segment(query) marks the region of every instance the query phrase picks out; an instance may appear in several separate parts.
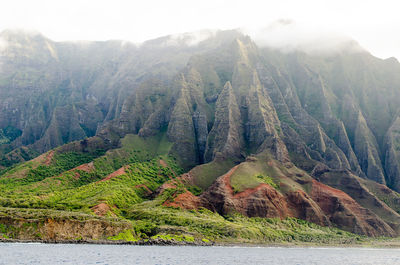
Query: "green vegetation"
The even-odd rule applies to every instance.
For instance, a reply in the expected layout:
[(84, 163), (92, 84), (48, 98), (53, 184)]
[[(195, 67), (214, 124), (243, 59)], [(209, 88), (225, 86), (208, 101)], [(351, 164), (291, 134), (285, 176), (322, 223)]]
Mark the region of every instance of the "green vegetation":
[[(0, 179), (0, 182), (7, 192), (4, 194), (0, 195), (0, 205), (8, 207), (39, 208), (47, 208), (63, 210), (79, 210), (85, 212), (91, 212), (90, 208), (102, 202), (115, 206), (115, 213), (119, 215), (123, 209), (131, 205), (143, 201), (153, 191), (170, 178), (175, 176), (172, 170), (159, 164), (158, 160), (154, 159), (148, 162), (135, 162), (127, 165), (125, 171), (106, 181), (98, 181), (116, 170), (110, 170), (111, 172), (104, 172), (104, 167), (97, 171), (87, 172), (80, 170), (70, 171), (56, 177), (50, 177), (34, 183), (28, 184), (19, 180), (4, 178)], [(92, 180), (94, 182), (85, 183)]]
[[(184, 192), (185, 186), (178, 181), (175, 188), (169, 188), (153, 199), (148, 196), (165, 182), (176, 177), (182, 171), (173, 158), (166, 156), (171, 145), (166, 141), (165, 134), (144, 139), (134, 135), (127, 135), (122, 141), (121, 148), (110, 150), (105, 153), (101, 150), (89, 153), (72, 151), (55, 153), (49, 164), (44, 163), (49, 153), (42, 160), (38, 159), (16, 166), (0, 177), (0, 186), (4, 192), (0, 196), (0, 206), (14, 208), (2, 208), (3, 215), (18, 216), (38, 221), (25, 224), (27, 228), (4, 225), (0, 226), (0, 236), (4, 238), (9, 237), (16, 238), (22, 230), (31, 231), (33, 239), (44, 237), (40, 229), (48, 216), (57, 220), (89, 220), (95, 217), (92, 209), (100, 204), (106, 207), (105, 218), (129, 221), (129, 228), (106, 238), (110, 240), (123, 241), (154, 240), (159, 239), (178, 242), (235, 242), (239, 243), (252, 242), (266, 243), (275, 242), (356, 243), (363, 240), (361, 237), (332, 228), (323, 228), (307, 222), (295, 219), (275, 219), (249, 218), (238, 215), (221, 216), (206, 209), (192, 210), (184, 210), (162, 206), (166, 200), (172, 200), (178, 194)], [(256, 168), (251, 173), (251, 180), (255, 183), (267, 183), (277, 189), (275, 168)], [(209, 163), (196, 170), (197, 176), (207, 176), (211, 171), (216, 176), (224, 173), (233, 165), (230, 161), (223, 163)], [(202, 192), (201, 186), (191, 185), (186, 188), (197, 196)], [(203, 180), (204, 189), (213, 180)], [(76, 240), (81, 240), (82, 236), (74, 235)], [(81, 165), (88, 165), (77, 169), (73, 169)], [(242, 180), (234, 177), (233, 181)], [(107, 181), (99, 181), (108, 177)], [(238, 167), (238, 173), (243, 172)]]
[(170, 241), (185, 242), (194, 242), (195, 240), (196, 239), (192, 236), (188, 235), (180, 235), (162, 234), (158, 234), (150, 238), (153, 239), (162, 239), (166, 241)]
[(259, 186), (262, 182), (268, 184), (282, 193), (292, 190), (304, 190), (306, 191), (310, 188), (306, 185), (301, 185), (292, 179), (297, 179), (301, 178), (304, 182), (311, 179), (305, 172), (295, 167), (285, 167), (275, 160), (267, 153), (263, 153), (248, 158), (245, 162), (241, 163), (238, 168), (234, 171), (231, 177), (231, 186), (235, 192), (239, 192)]
[[(111, 150), (106, 153), (102, 150), (95, 150), (91, 152), (83, 152), (69, 151), (62, 153), (55, 153), (48, 165), (36, 159), (17, 166), (9, 170), (0, 177), (0, 188), (4, 191), (0, 196), (0, 205), (8, 207), (41, 208), (50, 208), (62, 210), (79, 210), (90, 213), (90, 208), (101, 202), (105, 202), (120, 209), (137, 202), (141, 202), (148, 194), (156, 189), (169, 178), (177, 176), (182, 170), (177, 166), (172, 158), (165, 156), (169, 146), (164, 133), (156, 136), (143, 139), (136, 135), (127, 135), (122, 141), (122, 148)], [(124, 167), (123, 171), (115, 177), (105, 182), (99, 180)], [(88, 165), (81, 168), (73, 169), (84, 164)], [(44, 155), (44, 160), (49, 154)]]
[(128, 152), (136, 159), (142, 161), (147, 159), (151, 159), (159, 155), (167, 155), (173, 143), (168, 142), (167, 137), (165, 131), (161, 132), (155, 136), (151, 137), (144, 138), (137, 135), (129, 134), (121, 140), (122, 146), (121, 150)]
[[(365, 52), (310, 55), (302, 52), (282, 53), (273, 49), (259, 47), (248, 37), (237, 31), (219, 31), (194, 49), (180, 42), (172, 47), (164, 47), (165, 39), (154, 40), (137, 47), (112, 41), (93, 45), (57, 44), (38, 34), (34, 37), (21, 32), (5, 31), (0, 34), (9, 41), (9, 52), (4, 54), (4, 72), (0, 78), (0, 125), (0, 206), (13, 208), (9, 215), (36, 220), (36, 215), (46, 214), (65, 220), (100, 216), (128, 221), (131, 225), (106, 236), (113, 240), (161, 239), (170, 240), (242, 240), (246, 242), (328, 241), (327, 236), (339, 239), (339, 231), (315, 227), (294, 219), (279, 220), (248, 218), (241, 216), (221, 216), (206, 210), (186, 211), (164, 207), (182, 193), (181, 198), (191, 197), (186, 191), (199, 196), (220, 176), (229, 173), (230, 183), (217, 183), (217, 188), (231, 185), (236, 194), (266, 183), (288, 200), (289, 213), (310, 218), (306, 208), (291, 202), (290, 191), (318, 212), (329, 203), (335, 211), (324, 214), (332, 223), (352, 231), (369, 234), (399, 235), (400, 195), (372, 181), (380, 182), (400, 192), (400, 83), (399, 64), (395, 59), (381, 60)], [(346, 212), (351, 208), (336, 190), (327, 190), (327, 198), (314, 198), (320, 194), (311, 192), (313, 181), (311, 171), (318, 181), (347, 193), (361, 206), (377, 215), (371, 215), (365, 210)], [(218, 190), (209, 208), (219, 208), (218, 203), (231, 208), (225, 190)], [(206, 192), (199, 200), (188, 201), (188, 208), (193, 208), (210, 194)], [(10, 237), (8, 226), (0, 228), (1, 237)], [(249, 195), (250, 191), (234, 197), (239, 203)], [(56, 148), (32, 160), (39, 152)], [(26, 230), (38, 230), (27, 221)], [(342, 238), (355, 239), (354, 235), (342, 234)], [(42, 238), (41, 231), (36, 231), (35, 238)], [(256, 206), (246, 201), (242, 207)], [(188, 174), (180, 178), (183, 167)], [(353, 42), (346, 50), (355, 50)], [(383, 220), (385, 225), (373, 226)], [(347, 177), (343, 171), (353, 171)], [(84, 239), (79, 235), (74, 235), (74, 239)], [(324, 165), (330, 168), (325, 175)], [(136, 87), (128, 91), (122, 87)]]
[[(27, 161), (37, 156), (38, 156), (38, 152), (34, 150), (27, 147), (23, 147), (12, 150), (12, 148), (10, 144), (0, 144), (0, 175), (14, 165), (19, 163), (22, 161)], [(2, 155), (1, 153), (7, 153)], [(4, 169), (1, 168), (4, 167)]]
[[(30, 221), (21, 226), (0, 224), (0, 238), (17, 238), (20, 233), (39, 239), (48, 235), (42, 234), (44, 222), (50, 218), (56, 222), (77, 221), (92, 222), (96, 221), (110, 223), (117, 227), (125, 226), (130, 227), (104, 239), (119, 241), (135, 242), (140, 240), (161, 239), (165, 241), (186, 242), (191, 243), (196, 242), (211, 243), (209, 242), (226, 243), (306, 243), (331, 244), (367, 244), (371, 239), (346, 232), (335, 228), (323, 227), (299, 219), (289, 218), (283, 220), (274, 218), (250, 218), (235, 214), (224, 217), (205, 209), (193, 210), (189, 211), (156, 205), (152, 202), (143, 202), (128, 210), (126, 218), (129, 222), (123, 220), (98, 217), (77, 212), (46, 210), (0, 208), (0, 219), (5, 216), (18, 216)], [(78, 234), (73, 239), (78, 241), (84, 238)]]
[[(0, 196), (0, 201), (4, 201), (4, 198), (18, 198), (20, 202), (24, 201), (25, 205), (35, 200), (32, 194), (37, 196), (58, 190), (65, 189), (71, 186), (77, 186), (77, 183), (84, 181), (86, 179), (75, 180), (73, 178), (74, 173), (67, 171), (82, 164), (89, 162), (105, 152), (102, 150), (98, 150), (92, 153), (75, 152), (55, 153), (49, 164), (37, 160), (33, 160), (23, 164), (11, 168), (3, 173), (3, 177), (0, 176), (0, 189), (5, 190)], [(13, 204), (10, 205), (6, 204), (6, 206), (12, 206)], [(49, 152), (46, 156), (50, 155)]]
[(227, 160), (221, 161), (213, 161), (209, 163), (198, 166), (192, 169), (191, 172), (192, 175), (195, 176), (195, 182), (196, 186), (197, 186), (203, 190), (207, 189), (218, 177), (226, 173), (235, 165), (233, 161), (228, 159)]
[(395, 191), (386, 189), (382, 189), (382, 187), (377, 186), (373, 181), (361, 179), (362, 182), (369, 190), (371, 192), (378, 198), (395, 211), (400, 214), (400, 204), (399, 206), (400, 198), (400, 194)]
[(27, 174), (27, 175), (24, 179), (25, 183), (37, 182), (49, 177), (56, 176), (60, 174), (65, 171), (69, 170), (83, 164), (87, 163), (91, 161), (95, 158), (105, 153), (103, 150), (99, 150), (94, 153), (85, 153), (71, 152), (56, 154), (51, 165), (45, 166), (47, 165), (39, 165), (38, 167), (30, 169)]
[(268, 184), (274, 188), (277, 189), (279, 189), (279, 187), (274, 181), (271, 177), (263, 175), (257, 175), (256, 178), (260, 179), (263, 183)]
[(0, 129), (0, 145), (3, 144), (9, 143), (9, 139), (4, 135), (3, 130)]
[[(0, 238), (19, 238), (22, 233), (33, 239), (41, 239), (49, 236), (44, 228), (46, 222), (60, 222), (97, 223), (119, 227), (112, 235), (102, 235), (102, 239), (117, 241), (136, 242), (140, 240), (159, 240), (175, 242), (200, 243), (290, 243), (303, 242), (329, 244), (360, 244), (368, 241), (367, 239), (335, 228), (323, 227), (304, 221), (292, 218), (283, 219), (250, 218), (235, 214), (223, 216), (203, 208), (196, 210), (186, 210), (163, 206), (165, 201), (172, 201), (179, 194), (188, 190), (197, 196), (219, 175), (226, 173), (234, 163), (230, 161), (208, 163), (192, 171), (201, 185), (187, 185), (180, 181), (176, 181), (176, 177), (182, 173), (182, 169), (177, 165), (174, 158), (168, 156), (168, 151), (171, 146), (163, 133), (152, 137), (142, 138), (136, 135), (127, 135), (121, 142), (121, 147), (105, 152), (99, 149), (88, 152), (73, 151), (68, 148), (44, 155), (40, 158), (15, 166), (0, 176), (0, 188), (4, 191), (0, 196)], [(241, 164), (232, 175), (232, 186), (238, 190), (266, 183), (279, 191), (281, 182), (296, 185), (281, 176), (299, 176), (304, 173), (298, 169), (279, 167), (267, 154), (262, 154)], [(155, 197), (154, 192), (166, 181), (172, 181), (175, 187), (169, 187)], [(86, 234), (72, 233), (68, 238), (79, 241), (88, 239)], [(7, 216), (25, 221), (20, 226), (15, 222), (3, 222)], [(95, 215), (97, 207), (103, 207), (99, 212), (103, 217)], [(271, 163), (263, 163), (267, 158)], [(297, 184), (296, 188), (306, 188)]]
[(101, 202), (105, 202), (109, 205), (114, 205), (118, 209), (124, 209), (135, 203), (141, 202), (146, 196), (148, 190), (153, 191), (170, 177), (161, 171), (161, 166), (155, 161), (151, 162), (146, 162), (130, 164), (125, 174), (119, 176), (106, 181), (91, 183), (80, 187), (54, 193), (43, 200), (41, 205), (51, 208), (70, 210), (75, 209), (81, 209), (87, 211), (92, 207)]
[(139, 240), (139, 238), (135, 237), (133, 231), (131, 230), (124, 230), (124, 231), (115, 236), (108, 237), (107, 239), (116, 241), (120, 241), (135, 242)]
[(128, 210), (127, 218), (136, 220), (138, 219), (158, 226), (159, 231), (168, 231), (187, 235), (191, 234), (195, 239), (202, 240), (204, 239), (219, 242), (229, 242), (244, 243), (248, 242), (257, 243), (288, 242), (309, 242), (329, 244), (352, 243), (361, 243), (367, 239), (338, 229), (319, 226), (309, 222), (293, 218), (288, 218), (283, 220), (271, 218), (250, 218), (239, 215), (232, 215), (224, 217), (205, 209), (194, 210), (188, 211), (175, 208), (169, 208), (158, 205), (153, 201), (136, 205)]
[(22, 131), (16, 128), (11, 126), (8, 126), (3, 129), (0, 129), (0, 145), (3, 144), (5, 144), (11, 142), (21, 135), (22, 133)]
[(189, 191), (193, 194), (197, 196), (201, 194), (202, 193), (202, 189), (195, 185), (190, 185), (192, 186), (188, 186), (186, 187), (188, 191)]

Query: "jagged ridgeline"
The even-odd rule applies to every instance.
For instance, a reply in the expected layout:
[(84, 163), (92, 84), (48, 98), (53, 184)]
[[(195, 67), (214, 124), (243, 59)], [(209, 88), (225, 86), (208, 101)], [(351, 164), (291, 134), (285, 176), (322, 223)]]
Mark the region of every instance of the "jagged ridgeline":
[[(38, 34), (4, 31), (0, 37), (6, 44), (0, 51), (0, 188), (5, 191), (0, 197), (2, 207), (52, 209), (134, 220), (129, 237), (137, 238), (181, 226), (185, 217), (193, 226), (184, 231), (198, 239), (229, 237), (229, 231), (201, 230), (194, 213), (172, 210), (176, 208), (203, 212), (218, 228), (220, 215), (233, 219), (223, 221), (244, 225), (251, 218), (298, 218), (322, 226), (337, 227), (353, 233), (371, 236), (398, 236), (400, 231), (400, 160), (400, 64), (394, 57), (383, 61), (373, 56), (352, 41), (346, 42), (341, 49), (312, 54), (299, 51), (286, 52), (256, 45), (250, 38), (237, 31), (221, 31), (210, 34), (208, 38), (194, 43), (194, 35), (189, 34), (178, 37), (165, 37), (146, 42), (139, 46), (118, 41), (100, 42), (54, 42)], [(156, 228), (143, 232), (149, 223), (155, 223)], [(45, 230), (47, 223), (39, 218), (40, 227)], [(26, 163), (14, 165), (45, 153)], [(261, 231), (253, 237), (260, 240)]]

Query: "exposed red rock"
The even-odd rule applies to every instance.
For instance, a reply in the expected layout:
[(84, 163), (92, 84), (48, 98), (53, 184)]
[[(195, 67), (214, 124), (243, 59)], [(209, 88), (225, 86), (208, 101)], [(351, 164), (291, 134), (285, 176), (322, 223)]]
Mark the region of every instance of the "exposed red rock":
[(47, 166), (50, 165), (55, 152), (52, 150), (39, 156), (31, 160), (35, 162), (36, 162), (40, 164), (47, 165)]
[(79, 179), (80, 177), (80, 175), (78, 171), (76, 170), (80, 170), (86, 172), (92, 172), (90, 171), (94, 170), (94, 166), (93, 162), (89, 162), (91, 163), (88, 163), (80, 165), (79, 166), (72, 169), (69, 171), (75, 172), (74, 178)]
[(383, 235), (388, 236), (393, 236), (396, 234), (394, 230), (380, 218), (369, 210), (360, 206), (357, 202), (344, 192), (330, 187), (314, 180), (313, 183), (311, 195), (313, 199), (318, 204), (330, 221), (345, 230), (360, 234), (371, 236), (379, 236)]
[(160, 158), (159, 163), (160, 165), (164, 167), (168, 167), (167, 163), (163, 160), (161, 159)]
[(125, 167), (121, 167), (121, 168), (113, 172), (103, 179), (98, 182), (100, 182), (109, 180), (115, 177), (120, 176), (124, 174), (126, 174)]
[(328, 226), (331, 224), (329, 220), (325, 215), (318, 205), (308, 194), (301, 190), (288, 192), (286, 199), (287, 199), (291, 213), (291, 216), (311, 222), (315, 223), (322, 226)]
[[(93, 162), (88, 163), (84, 164), (83, 164), (76, 167), (67, 171), (68, 172), (72, 172), (74, 173), (74, 177), (75, 179), (79, 179), (80, 177), (80, 175), (78, 171), (77, 170), (83, 171), (86, 172), (90, 172), (95, 169), (94, 166)], [(52, 176), (54, 177), (58, 177), (64, 174), (63, 172), (62, 174), (61, 174), (57, 176)]]
[(92, 171), (94, 169), (94, 165), (93, 162), (89, 162), (91, 163), (83, 164), (71, 170), (79, 170), (83, 171), (88, 172)]
[[(279, 218), (294, 217), (302, 219), (324, 226), (328, 226), (333, 225), (354, 233), (371, 236), (395, 236), (396, 232), (386, 223), (375, 214), (360, 205), (347, 194), (339, 190), (330, 187), (315, 180), (312, 181), (312, 192), (308, 194), (302, 190), (290, 191), (285, 194), (280, 193), (268, 184), (261, 184), (254, 188), (245, 190), (235, 194), (230, 184), (230, 178), (237, 168), (236, 166), (223, 176), (219, 177), (209, 189), (200, 196), (202, 206), (224, 215), (234, 211), (250, 217), (260, 217)], [(198, 202), (193, 198), (189, 198), (191, 202)]]
[[(400, 209), (396, 206), (400, 204), (400, 199), (395, 192), (384, 185), (368, 180), (362, 179), (353, 174), (347, 170), (337, 170), (328, 169), (316, 173), (317, 180), (331, 187), (341, 190), (347, 194), (358, 203), (365, 208), (366, 208), (378, 216), (389, 225), (398, 233), (400, 233), (400, 216), (394, 209)], [(377, 195), (381, 198), (384, 198), (385, 201), (380, 200)], [(393, 209), (388, 206), (388, 204), (395, 208)]]
[(203, 205), (211, 210), (219, 212), (221, 214), (226, 214), (230, 212), (235, 211), (247, 216), (274, 217), (279, 217), (283, 218), (288, 216), (289, 212), (286, 201), (284, 196), (267, 184), (262, 184), (253, 189), (249, 189), (239, 193), (235, 194), (230, 184), (230, 177), (236, 170), (238, 166), (234, 166), (229, 172), (217, 179), (215, 183), (201, 196)]
[(45, 160), (44, 164), (48, 166), (48, 164), (49, 166), (51, 162), (54, 155), (54, 151), (50, 151), (46, 156), (46, 160)]
[(111, 212), (111, 208), (105, 203), (101, 203), (97, 205), (91, 208), (91, 209), (95, 214), (99, 216), (103, 216), (107, 215), (108, 212)]
[(196, 209), (200, 207), (201, 205), (201, 199), (190, 192), (186, 190), (186, 192), (180, 194), (175, 197), (173, 201), (166, 200), (163, 204), (164, 206), (175, 207), (189, 210), (192, 209)]

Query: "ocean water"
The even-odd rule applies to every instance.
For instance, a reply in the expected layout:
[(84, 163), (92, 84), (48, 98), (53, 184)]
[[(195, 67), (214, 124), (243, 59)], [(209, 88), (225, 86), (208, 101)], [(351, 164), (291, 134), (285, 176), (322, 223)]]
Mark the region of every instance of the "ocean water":
[(1, 243), (0, 248), (0, 265), (25, 264), (43, 264), (47, 265), (62, 264), (86, 265), (91, 264), (177, 264), (183, 264), (187, 265), (202, 264), (210, 265), (215, 264), (275, 264), (279, 265), (292, 264), (301, 264), (310, 265), (314, 264), (335, 265), (359, 264), (364, 265), (368, 264), (375, 265), (383, 264), (400, 265), (400, 249), (377, 249), (355, 248), (290, 248), (268, 247), (228, 247), (152, 246), (108, 245), (60, 244)]

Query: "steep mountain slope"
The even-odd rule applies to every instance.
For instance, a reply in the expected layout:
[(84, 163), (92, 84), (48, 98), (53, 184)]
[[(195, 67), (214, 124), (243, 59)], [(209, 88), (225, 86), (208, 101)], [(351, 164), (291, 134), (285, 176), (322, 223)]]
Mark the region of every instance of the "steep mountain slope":
[[(96, 42), (54, 42), (37, 33), (7, 30), (0, 34), (2, 45), (0, 52), (0, 129), (0, 153), (3, 166), (26, 159), (22, 156), (3, 156), (11, 151), (22, 146), (26, 146), (40, 153), (68, 142), (95, 135), (97, 128), (104, 122), (119, 117), (122, 108), (125, 112), (134, 107), (128, 102), (124, 104), (126, 98), (137, 90), (142, 91), (142, 96), (150, 96), (154, 101), (156, 91), (146, 91), (155, 81), (161, 86), (167, 85), (171, 80), (185, 65), (190, 57), (196, 52), (209, 49), (236, 33), (225, 32), (215, 39), (215, 44), (209, 41), (206, 45), (188, 46), (186, 42), (169, 44), (169, 38), (162, 38), (146, 42), (139, 46), (120, 41)], [(141, 101), (142, 98), (133, 96), (132, 100)], [(135, 131), (135, 128), (129, 127), (128, 131)], [(146, 110), (146, 115), (154, 111)]]
[[(236, 150), (236, 157), (240, 153), (256, 153), (269, 148), (280, 162), (289, 161), (289, 153), (293, 162), (310, 172), (317, 161), (337, 169), (345, 168), (351, 170), (360, 176), (388, 185), (394, 188), (396, 177), (389, 177), (385, 171), (394, 172), (396, 166), (391, 163), (392, 169), (386, 163), (396, 153), (385, 151), (393, 146), (393, 141), (388, 140), (391, 124), (395, 122), (397, 116), (398, 96), (400, 82), (397, 73), (400, 69), (398, 63), (392, 60), (381, 61), (364, 51), (353, 48), (354, 44), (349, 42), (349, 51), (344, 51), (338, 54), (313, 56), (298, 52), (283, 54), (276, 50), (260, 49), (247, 37), (242, 36), (233, 40), (230, 44), (192, 57), (187, 66), (176, 78), (174, 85), (165, 91), (176, 91), (168, 105), (163, 108), (162, 115), (155, 114), (148, 121), (134, 122), (138, 127), (130, 130), (130, 132), (148, 131), (148, 123), (159, 128), (169, 125), (169, 136), (173, 143), (174, 131), (188, 134), (178, 139), (186, 143), (193, 142), (186, 148), (195, 153), (183, 155), (189, 168), (199, 163), (212, 161), (210, 146), (205, 149), (204, 145), (208, 134), (204, 128), (207, 122), (207, 131), (212, 131), (216, 115), (217, 100), (227, 81), (231, 83), (240, 114), (234, 124), (241, 133), (238, 142), (240, 151)], [(140, 115), (129, 112), (132, 120), (157, 111), (141, 109)], [(206, 143), (213, 145), (214, 132)], [(181, 123), (182, 128), (175, 129), (175, 123)], [(129, 107), (138, 105), (129, 100)], [(151, 84), (146, 91), (155, 89)]]
[[(278, 50), (257, 46), (250, 38), (236, 31), (221, 31), (198, 43), (189, 45), (185, 38), (164, 37), (136, 46), (119, 42), (91, 43), (55, 43), (42, 36), (3, 31), (2, 36), (10, 44), (1, 53), (0, 91), (6, 95), (0, 99), (0, 150), (4, 157), (2, 161), (4, 171), (0, 177), (2, 188), (6, 190), (0, 201), (3, 206), (45, 208), (99, 213), (99, 208), (123, 218), (152, 219), (146, 205), (154, 204), (162, 212), (163, 206), (197, 210), (205, 208), (224, 216), (238, 214), (254, 218), (298, 218), (324, 226), (334, 226), (356, 234), (372, 236), (397, 236), (400, 232), (399, 198), (400, 169), (398, 155), (398, 138), (400, 95), (400, 64), (394, 59), (382, 60), (374, 57), (350, 40), (341, 51), (311, 54), (298, 51), (284, 53)], [(12, 168), (6, 168), (14, 160), (24, 160), (60, 145), (94, 135), (89, 140), (74, 142), (55, 149), (55, 157), (49, 165), (37, 165), (37, 159)], [(61, 154), (67, 154), (68, 166), (63, 162), (66, 158)]]

